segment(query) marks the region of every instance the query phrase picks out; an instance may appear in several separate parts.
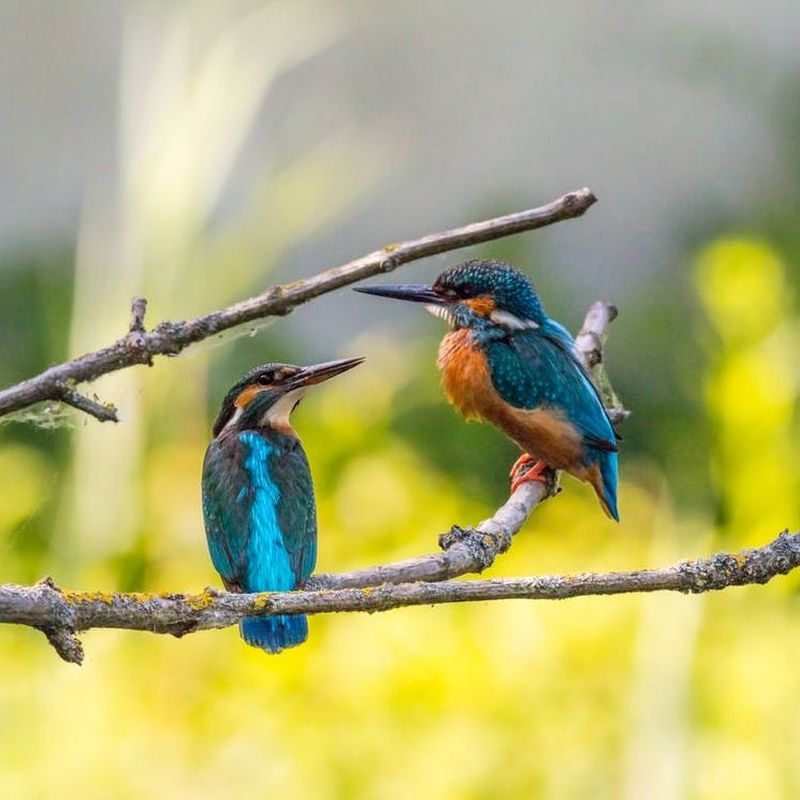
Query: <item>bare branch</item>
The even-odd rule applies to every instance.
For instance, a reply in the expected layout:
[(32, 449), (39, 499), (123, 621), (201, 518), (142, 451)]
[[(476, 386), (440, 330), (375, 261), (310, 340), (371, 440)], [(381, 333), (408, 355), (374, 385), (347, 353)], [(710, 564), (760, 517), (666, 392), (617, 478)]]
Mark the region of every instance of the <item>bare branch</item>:
[(83, 646), (78, 638), (72, 631), (65, 627), (54, 627), (56, 628), (44, 627), (42, 631), (59, 656), (65, 661), (79, 665), (83, 663), (84, 655)]
[(0, 392), (0, 417), (45, 400), (64, 400), (59, 386), (72, 386), (95, 379), (105, 374), (137, 365), (150, 364), (155, 356), (179, 354), (185, 348), (230, 328), (261, 318), (286, 315), (296, 307), (316, 297), (377, 274), (392, 271), (402, 264), (440, 253), (493, 240), (580, 216), (597, 200), (589, 189), (581, 189), (567, 194), (547, 205), (390, 245), (346, 264), (326, 270), (314, 276), (287, 284), (272, 286), (260, 295), (193, 319), (179, 322), (164, 321), (149, 332), (134, 330), (134, 323), (140, 321), (135, 309), (130, 333), (109, 346), (47, 369), (38, 375)]
[(437, 582), (471, 573), (479, 573), (491, 566), (496, 557), (510, 549), (513, 536), (517, 534), (537, 506), (547, 495), (545, 484), (529, 482), (521, 485), (501, 508), (490, 518), (482, 522), (474, 529), (455, 526), (438, 539), (443, 552), (426, 555), (391, 564), (372, 567), (341, 574), (323, 574), (311, 576), (304, 588), (313, 590), (376, 586), (383, 584), (397, 584), (415, 581)]
[(145, 333), (144, 321), (147, 305), (147, 300), (143, 297), (133, 297), (131, 305), (131, 317), (129, 325), (129, 333)]
[(608, 326), (619, 315), (616, 306), (597, 300), (592, 305), (587, 313), (581, 330), (575, 338), (575, 349), (592, 378), (593, 382), (600, 392), (612, 422), (616, 424), (623, 422), (629, 417), (631, 412), (623, 407), (619, 398), (613, 389), (604, 366), (604, 347)]
[(244, 616), (257, 616), (380, 611), (409, 606), (508, 599), (551, 600), (588, 596), (665, 591), (700, 593), (751, 584), (762, 584), (779, 575), (786, 574), (800, 566), (800, 534), (785, 531), (767, 545), (733, 554), (723, 553), (662, 568), (621, 572), (465, 581), (416, 582), (360, 588), (256, 594), (236, 594), (211, 590), (195, 595), (74, 592), (60, 590), (47, 581), (31, 587), (0, 585), (0, 622), (27, 625), (47, 631), (81, 631), (93, 628), (131, 629), (176, 635), (237, 624)]
[(77, 390), (67, 384), (61, 382), (57, 382), (54, 387), (57, 394), (57, 398), (62, 402), (88, 414), (103, 422), (111, 421), (118, 422), (117, 410), (113, 404), (104, 404), (80, 394)]

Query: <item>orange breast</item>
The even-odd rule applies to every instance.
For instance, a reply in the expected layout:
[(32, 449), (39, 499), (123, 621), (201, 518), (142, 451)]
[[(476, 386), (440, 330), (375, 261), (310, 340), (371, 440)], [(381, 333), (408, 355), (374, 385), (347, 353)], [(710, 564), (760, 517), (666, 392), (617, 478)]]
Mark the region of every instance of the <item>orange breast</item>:
[(498, 394), (492, 383), (486, 356), (473, 341), (470, 331), (462, 329), (447, 334), (440, 345), (438, 362), (442, 373), (444, 391), (449, 401), (467, 418), (483, 418), (502, 430), (525, 451), (558, 469), (564, 469), (575, 474), (583, 471), (581, 434), (559, 410), (547, 408), (518, 409), (505, 402)]
[(472, 341), (471, 332), (465, 328), (448, 333), (443, 339), (439, 347), (438, 364), (442, 372), (443, 387), (448, 400), (467, 418), (486, 417), (486, 411), (492, 400), (491, 395), (496, 393), (492, 386), (485, 355)]

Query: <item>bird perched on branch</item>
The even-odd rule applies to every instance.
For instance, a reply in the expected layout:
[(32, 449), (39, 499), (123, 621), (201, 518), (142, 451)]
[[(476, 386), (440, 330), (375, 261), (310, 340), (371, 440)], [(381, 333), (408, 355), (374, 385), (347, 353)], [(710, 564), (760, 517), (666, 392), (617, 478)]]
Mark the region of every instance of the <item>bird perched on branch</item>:
[[(317, 545), (316, 514), (314, 492), (308, 461), (298, 436), (290, 424), (290, 416), (308, 388), (359, 365), (363, 358), (351, 358), (303, 367), (284, 364), (268, 364), (252, 369), (227, 394), (212, 429), (214, 438), (206, 451), (202, 480), (203, 511), (210, 557), (228, 592), (293, 591), (307, 579), (315, 566)], [(308, 637), (307, 617), (283, 615), (245, 618), (239, 625), (244, 641), (272, 653), (300, 644)]]
[(442, 273), (432, 285), (415, 284), (378, 286), (355, 289), (364, 293), (425, 304), (426, 309), (445, 320), (451, 329), (440, 344), (438, 361), (447, 398), (466, 418), (481, 418), (495, 424), (525, 452), (512, 469), (512, 491), (523, 482), (533, 480), (548, 482), (548, 468), (563, 470), (592, 485), (605, 512), (617, 521), (617, 435), (596, 389), (574, 352), (574, 340), (564, 327), (548, 317), (529, 278), (503, 261), (473, 260), (456, 265)]

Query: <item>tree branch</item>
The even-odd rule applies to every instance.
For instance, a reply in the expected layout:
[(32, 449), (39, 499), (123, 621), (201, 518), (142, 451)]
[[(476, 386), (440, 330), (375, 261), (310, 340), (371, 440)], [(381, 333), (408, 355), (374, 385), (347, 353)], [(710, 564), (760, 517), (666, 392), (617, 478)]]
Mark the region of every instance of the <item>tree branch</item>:
[(390, 564), (371, 567), (346, 573), (312, 575), (303, 588), (311, 590), (353, 588), (405, 583), (414, 581), (437, 582), (471, 573), (480, 573), (492, 565), (496, 557), (509, 549), (513, 538), (523, 526), (533, 511), (549, 494), (544, 484), (529, 482), (521, 485), (503, 506), (498, 509), (492, 517), (480, 523), (475, 529), (455, 526), (438, 538), (443, 551)]
[(603, 398), (611, 421), (615, 424), (623, 422), (630, 416), (630, 411), (624, 408), (619, 398), (613, 389), (604, 366), (604, 346), (609, 325), (618, 315), (618, 309), (614, 305), (598, 300), (592, 304), (587, 313), (581, 330), (575, 338), (575, 348), (577, 353)]
[[(261, 294), (227, 307), (187, 321), (161, 323), (150, 331), (145, 331), (143, 323), (145, 304), (141, 298), (134, 299), (129, 333), (110, 345), (48, 369), (36, 376), (0, 391), (0, 417), (43, 401), (65, 401), (63, 388), (94, 380), (103, 375), (136, 365), (150, 365), (155, 356), (176, 355), (189, 346), (230, 328), (261, 318), (286, 315), (296, 307), (318, 296), (377, 274), (392, 271), (402, 264), (440, 253), (493, 240), (580, 216), (597, 200), (589, 189), (581, 189), (567, 194), (547, 205), (390, 245), (346, 264), (326, 270), (309, 278), (271, 287)], [(86, 403), (72, 402), (74, 406), (90, 413), (102, 420), (116, 420), (116, 415), (92, 413)]]
[(117, 409), (111, 404), (104, 404), (83, 395), (69, 385), (62, 382), (57, 382), (54, 386), (58, 399), (62, 402), (95, 417), (97, 419), (102, 422), (109, 421), (118, 422)]
[[(800, 566), (800, 534), (785, 531), (767, 545), (733, 554), (724, 553), (663, 568), (621, 572), (465, 581), (415, 582), (362, 588), (253, 594), (236, 594), (209, 589), (195, 595), (74, 592), (61, 590), (46, 580), (32, 587), (0, 585), (0, 622), (32, 626), (48, 632), (51, 643), (56, 632), (66, 632), (67, 642), (73, 632), (96, 628), (132, 629), (180, 636), (195, 631), (232, 626), (246, 616), (385, 611), (399, 607), (507, 599), (552, 600), (586, 596), (663, 591), (699, 593), (752, 584), (762, 584), (779, 575), (786, 574)], [(79, 653), (68, 648), (56, 647), (63, 658), (79, 662)]]

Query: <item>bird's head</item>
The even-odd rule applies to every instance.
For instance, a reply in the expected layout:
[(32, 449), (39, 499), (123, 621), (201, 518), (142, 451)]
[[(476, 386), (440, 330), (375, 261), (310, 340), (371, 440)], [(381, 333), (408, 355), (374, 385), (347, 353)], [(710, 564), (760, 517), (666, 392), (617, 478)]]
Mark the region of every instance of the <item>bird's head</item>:
[(444, 319), (454, 328), (476, 328), (494, 325), (511, 330), (535, 329), (545, 322), (547, 318), (539, 298), (529, 278), (517, 269), (503, 262), (487, 260), (470, 260), (451, 267), (441, 274), (432, 285), (418, 284), (399, 284), (357, 288), (362, 293), (421, 303), (433, 314)]
[(336, 376), (360, 364), (364, 359), (359, 357), (326, 362), (305, 367), (276, 363), (265, 364), (249, 371), (231, 389), (224, 398), (222, 406), (213, 426), (213, 435), (217, 438), (223, 431), (232, 430), (240, 431), (262, 427), (270, 427), (290, 432), (289, 417), (310, 387)]

